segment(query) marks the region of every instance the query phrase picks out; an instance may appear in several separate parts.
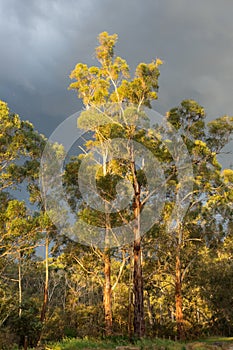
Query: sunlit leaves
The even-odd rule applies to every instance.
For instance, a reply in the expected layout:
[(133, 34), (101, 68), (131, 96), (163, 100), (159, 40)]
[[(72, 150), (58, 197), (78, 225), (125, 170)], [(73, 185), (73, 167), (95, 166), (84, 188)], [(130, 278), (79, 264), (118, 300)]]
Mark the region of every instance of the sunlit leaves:
[(0, 191), (8, 189), (9, 187), (21, 182), (30, 174), (32, 175), (32, 168), (37, 169), (38, 171), (39, 162), (34, 160), (40, 156), (45, 142), (43, 136), (34, 131), (32, 124), (26, 121), (21, 121), (18, 115), (10, 113), (9, 109), (6, 103), (0, 100), (0, 179)]
[(132, 103), (151, 107), (151, 101), (157, 99), (158, 82), (159, 74), (159, 67), (162, 63), (162, 60), (157, 59), (148, 64), (144, 63), (140, 63), (135, 70), (134, 78), (130, 80), (129, 69), (127, 62), (119, 56), (115, 57), (114, 52), (114, 48), (118, 38), (116, 34), (110, 35), (105, 31), (98, 36), (99, 44), (100, 44), (96, 49), (96, 59), (100, 62), (100, 67), (89, 67), (85, 64), (81, 63), (77, 64), (75, 68), (71, 73), (70, 78), (76, 80), (70, 84), (69, 89), (77, 90), (78, 96), (82, 99), (85, 106), (89, 106), (94, 105), (98, 106), (110, 101), (121, 103)]

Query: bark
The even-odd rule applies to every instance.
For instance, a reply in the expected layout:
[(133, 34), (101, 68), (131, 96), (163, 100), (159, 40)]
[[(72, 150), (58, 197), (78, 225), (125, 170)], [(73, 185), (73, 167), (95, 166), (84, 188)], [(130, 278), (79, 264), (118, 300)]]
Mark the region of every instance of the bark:
[(144, 315), (144, 308), (143, 287), (142, 269), (141, 262), (141, 242), (140, 238), (135, 241), (134, 242), (134, 281), (133, 279), (134, 285), (134, 334), (138, 337), (140, 338), (144, 336), (145, 332)]
[(180, 251), (178, 246), (176, 257), (176, 262), (175, 281), (175, 296), (176, 314), (177, 334), (177, 338), (183, 340), (185, 339), (184, 324), (183, 314), (182, 291), (182, 287), (181, 268)]
[(135, 223), (133, 230), (134, 232), (134, 245), (133, 247), (134, 263), (133, 288), (134, 292), (134, 335), (140, 338), (144, 336), (145, 332), (144, 311), (144, 302), (143, 287), (142, 264), (142, 259), (141, 261), (142, 253), (141, 247), (140, 224), (140, 218), (141, 200), (140, 202), (141, 190), (140, 185), (137, 179), (137, 175), (134, 157), (133, 149), (131, 149), (131, 171), (133, 176), (134, 198), (133, 207)]
[[(105, 324), (105, 335), (109, 337), (112, 333), (112, 297), (111, 274), (111, 261), (109, 245), (109, 234), (111, 226), (110, 221), (109, 210), (109, 206), (107, 202), (105, 202), (105, 225), (106, 229), (105, 236), (105, 247), (103, 255), (104, 263), (104, 298), (104, 302)], [(103, 151), (102, 157), (103, 155), (103, 175), (106, 176), (107, 172), (107, 153)]]
[(48, 234), (46, 234), (45, 245), (45, 276), (44, 289), (43, 302), (40, 319), (41, 323), (44, 323), (46, 315), (46, 313), (48, 305), (48, 297), (49, 279), (49, 243)]
[(24, 341), (24, 350), (27, 350), (28, 348), (28, 338), (29, 337), (25, 336)]
[[(19, 249), (18, 254), (18, 287), (19, 295), (18, 299), (19, 305), (19, 312), (18, 315), (20, 320), (22, 316), (22, 253)], [(20, 348), (25, 345), (26, 337), (25, 335), (21, 334), (19, 340), (19, 348)], [(27, 345), (26, 344), (26, 349), (24, 346), (24, 349), (28, 350), (27, 349)]]
[[(42, 325), (44, 324), (46, 318), (46, 314), (48, 306), (48, 300), (49, 280), (49, 240), (48, 233), (46, 233), (45, 244), (45, 278), (44, 285), (43, 302), (41, 310), (40, 320)], [(39, 346), (41, 341), (43, 329), (42, 327), (38, 335), (37, 342), (36, 341), (38, 347)]]
[(19, 318), (21, 318), (22, 314), (22, 278), (21, 263), (21, 259), (22, 255), (20, 250), (18, 253), (18, 282), (19, 298)]
[(133, 320), (132, 314), (133, 296), (133, 258), (133, 247), (131, 248), (130, 246), (130, 266), (129, 281), (128, 298), (128, 336), (131, 341), (132, 337), (132, 318)]
[(110, 252), (108, 248), (105, 248), (104, 255), (104, 275), (105, 279), (104, 290), (104, 301), (105, 321), (105, 334), (108, 336), (112, 334), (112, 298), (111, 277), (111, 263)]

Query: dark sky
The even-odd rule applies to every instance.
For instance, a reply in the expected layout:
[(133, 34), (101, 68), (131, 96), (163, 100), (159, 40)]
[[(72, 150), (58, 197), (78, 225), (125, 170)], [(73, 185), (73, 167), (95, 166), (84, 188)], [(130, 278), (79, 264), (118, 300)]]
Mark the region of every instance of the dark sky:
[[(37, 129), (48, 136), (63, 119), (82, 108), (73, 91), (68, 91), (70, 72), (78, 61), (94, 65), (93, 54), (97, 42), (96, 37), (102, 31), (119, 34), (119, 40), (116, 50), (118, 55), (125, 57), (132, 68), (142, 61), (148, 62), (157, 57), (165, 61), (161, 69), (159, 99), (154, 108), (162, 114), (186, 98), (193, 98), (206, 108), (209, 120), (225, 114), (233, 115), (233, 0), (89, 0), (0, 0), (0, 99), (8, 102), (10, 108), (23, 118), (32, 121)], [(232, 161), (232, 154), (224, 155), (224, 163), (227, 167)], [(232, 142), (228, 149), (232, 151)]]

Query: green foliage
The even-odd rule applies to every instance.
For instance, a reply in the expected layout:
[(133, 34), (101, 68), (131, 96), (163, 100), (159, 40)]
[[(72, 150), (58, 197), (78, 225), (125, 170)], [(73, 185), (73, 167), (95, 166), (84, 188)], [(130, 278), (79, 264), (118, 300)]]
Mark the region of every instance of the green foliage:
[(144, 105), (151, 108), (151, 101), (157, 99), (158, 81), (159, 73), (159, 67), (162, 63), (161, 59), (157, 59), (148, 64), (144, 63), (140, 63), (135, 70), (134, 78), (130, 80), (128, 63), (123, 59), (114, 55), (114, 48), (117, 41), (117, 34), (110, 35), (105, 31), (98, 36), (99, 44), (100, 44), (96, 49), (96, 59), (100, 62), (100, 67), (89, 67), (85, 64), (79, 62), (71, 73), (70, 78), (76, 81), (70, 84), (69, 89), (73, 89), (77, 91), (79, 96), (83, 101), (84, 105), (88, 107), (93, 106), (102, 106), (110, 101), (119, 103), (126, 102), (138, 105)]
[(36, 346), (38, 337), (40, 333), (42, 325), (41, 324), (39, 317), (39, 311), (37, 306), (27, 302), (26, 304), (22, 305), (22, 316), (20, 317), (16, 316), (11, 318), (10, 321), (10, 326), (12, 330), (13, 333), (16, 334), (19, 340), (19, 344), (21, 341), (21, 345), (23, 345), (25, 335), (28, 339), (28, 343), (30, 347)]
[[(14, 185), (23, 181), (30, 173), (32, 176), (32, 168), (37, 168), (38, 170), (39, 162), (35, 163), (35, 158), (41, 155), (42, 148), (44, 144), (44, 138), (36, 132), (34, 130), (32, 124), (27, 121), (21, 121), (17, 114), (11, 114), (6, 103), (0, 100), (0, 123), (1, 127), (0, 136), (0, 191), (5, 190)], [(23, 161), (23, 165), (19, 164)]]
[[(142, 168), (133, 173), (130, 162), (124, 159), (107, 159), (112, 150), (104, 145), (117, 137), (139, 142), (152, 152), (162, 166), (167, 179), (166, 198), (161, 218), (143, 238), (143, 266), (146, 332), (151, 339), (134, 340), (134, 345), (143, 349), (206, 349), (202, 342), (187, 344), (152, 338), (157, 336), (175, 339), (177, 330), (174, 302), (176, 258), (179, 252), (183, 300), (184, 326), (187, 337), (193, 339), (210, 334), (230, 335), (233, 331), (232, 279), (233, 223), (233, 169), (223, 169), (216, 158), (231, 138), (233, 130), (233, 117), (224, 116), (206, 124), (205, 109), (193, 100), (185, 100), (167, 113), (167, 119), (176, 129), (188, 149), (193, 168), (193, 191), (190, 195), (190, 205), (179, 230), (171, 234), (166, 230), (171, 213), (175, 206), (179, 187), (178, 172), (172, 156), (162, 139), (160, 129), (148, 130), (148, 121), (141, 106), (151, 107), (152, 101), (157, 100), (160, 59), (147, 63), (140, 63), (131, 78), (128, 63), (114, 54), (118, 36), (103, 32), (98, 36), (99, 44), (94, 53), (99, 65), (90, 67), (79, 62), (72, 72), (70, 89), (74, 89), (82, 100), (85, 107), (78, 120), (78, 127), (85, 131), (92, 130), (92, 135), (83, 147), (89, 152), (94, 146), (106, 161), (95, 166), (91, 162), (86, 175), (87, 186), (90, 182), (91, 170), (96, 170), (96, 194), (109, 204), (117, 195), (119, 182), (124, 179), (129, 181), (123, 184), (121, 190), (130, 195), (129, 184), (134, 184), (135, 178), (146, 199), (148, 188), (146, 176)], [(0, 325), (1, 329), (0, 348), (9, 350), (17, 342), (23, 344), (25, 335), (33, 347), (41, 334), (41, 342), (56, 341), (69, 337), (59, 343), (44, 346), (48, 349), (114, 348), (121, 345), (129, 345), (129, 316), (133, 306), (130, 293), (132, 288), (132, 248), (129, 243), (120, 249), (108, 250), (111, 260), (112, 303), (113, 317), (113, 337), (103, 339), (104, 329), (103, 290), (104, 281), (103, 264), (103, 250), (73, 242), (67, 238), (59, 235), (45, 211), (38, 185), (38, 172), (45, 139), (35, 131), (31, 123), (20, 120), (19, 116), (10, 112), (6, 103), (0, 101)], [(111, 226), (117, 226), (132, 219), (133, 202), (119, 214), (112, 213), (108, 216), (94, 210), (82, 202), (78, 183), (79, 169), (86, 154), (81, 154), (67, 162), (63, 178), (63, 185), (66, 190), (68, 202), (74, 212), (88, 223), (102, 227), (106, 227), (106, 219)], [(49, 236), (50, 252), (48, 261), (49, 281), (49, 302), (45, 321), (42, 328), (40, 316), (44, 293), (45, 262), (42, 256), (35, 256), (36, 247), (43, 244), (44, 235)], [(14, 198), (16, 188), (23, 182), (27, 183), (31, 201), (38, 206), (37, 213), (32, 213), (27, 204)], [(64, 150), (60, 144), (48, 145), (49, 168), (47, 174), (53, 173), (55, 164), (64, 154)], [(21, 313), (19, 317), (19, 264), (21, 269), (22, 298)], [(77, 233), (85, 239), (86, 231)], [(95, 159), (90, 151), (89, 160)], [(69, 339), (76, 336), (83, 339)]]
[(205, 117), (205, 112), (203, 107), (199, 105), (196, 101), (192, 100), (183, 100), (179, 106), (170, 110), (167, 115), (168, 121), (177, 129), (183, 128), (181, 129), (196, 137), (199, 137), (203, 136), (203, 120)]

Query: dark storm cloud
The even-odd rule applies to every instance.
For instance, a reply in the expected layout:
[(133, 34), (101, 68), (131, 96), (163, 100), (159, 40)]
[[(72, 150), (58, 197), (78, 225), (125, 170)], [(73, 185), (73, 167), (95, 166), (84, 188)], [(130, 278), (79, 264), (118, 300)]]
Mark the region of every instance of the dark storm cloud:
[[(159, 99), (155, 106), (162, 114), (185, 98), (194, 98), (205, 107), (210, 119), (225, 114), (233, 115), (233, 100), (232, 96), (233, 78), (233, 24), (232, 20), (233, 4), (230, 0), (124, 0), (70, 0), (66, 1), (58, 0), (0, 0), (0, 41), (1, 45), (0, 64), (0, 98), (6, 100), (14, 110), (33, 122), (39, 130), (47, 134), (51, 132), (57, 124), (70, 114), (81, 108), (81, 104), (76, 98), (74, 93), (67, 91), (70, 71), (79, 60), (94, 64), (93, 53), (98, 33), (105, 30), (111, 33), (118, 33), (119, 39), (117, 53), (126, 58), (133, 68), (139, 61), (149, 61), (157, 56), (165, 61), (161, 69)], [(228, 164), (232, 156), (228, 154)]]
[(68, 2), (70, 6), (65, 6), (65, 3), (53, 1), (14, 1), (4, 1), (0, 2), (1, 19), (0, 26), (0, 31), (1, 53), (0, 59), (1, 69), (0, 75), (1, 83), (1, 98), (5, 98), (16, 111), (25, 115), (29, 119), (36, 122), (38, 128), (42, 127), (45, 132), (48, 124), (52, 125), (66, 116), (69, 111), (69, 106), (66, 111), (66, 104), (72, 103), (72, 93), (67, 93), (67, 87), (69, 83), (69, 75), (71, 68), (70, 59), (73, 67), (77, 54), (76, 51), (72, 62), (72, 47), (76, 48), (81, 32), (79, 27), (81, 23), (85, 18), (83, 14), (88, 7), (88, 2), (83, 2), (85, 6), (80, 2), (78, 7), (74, 12), (74, 7), (77, 7), (77, 2), (73, 1)]

